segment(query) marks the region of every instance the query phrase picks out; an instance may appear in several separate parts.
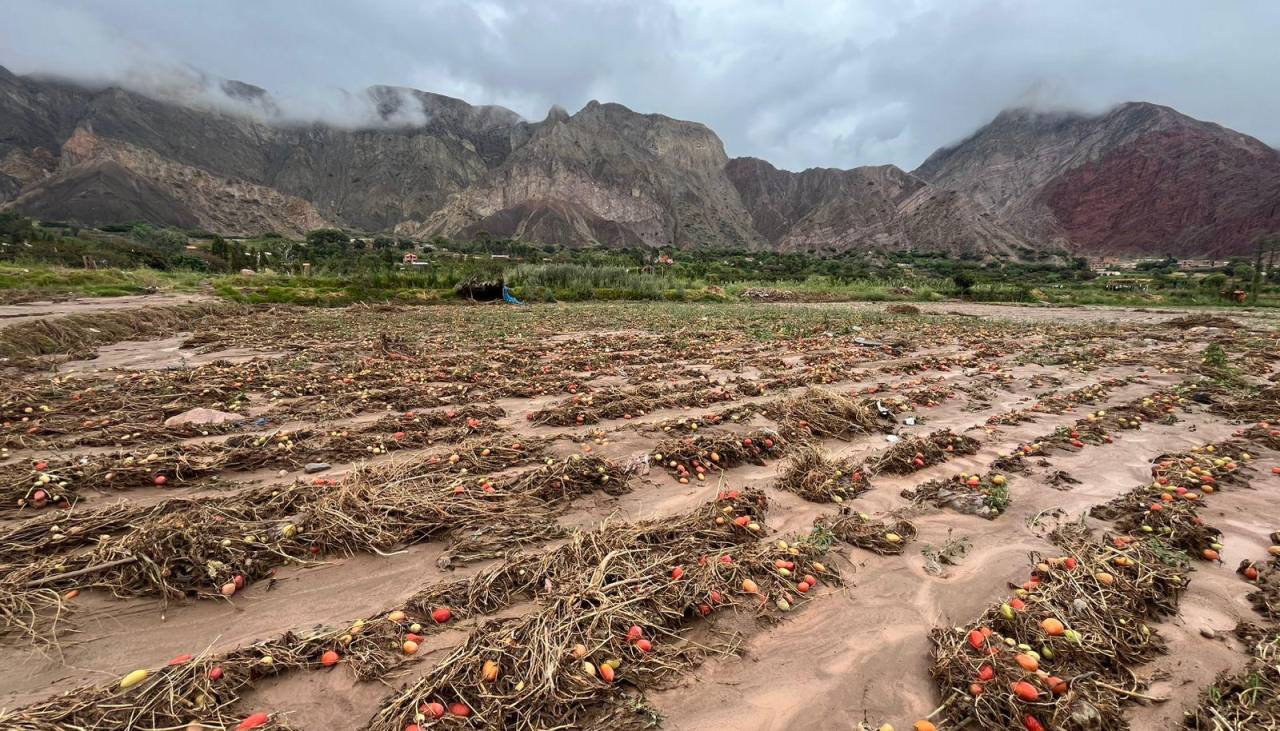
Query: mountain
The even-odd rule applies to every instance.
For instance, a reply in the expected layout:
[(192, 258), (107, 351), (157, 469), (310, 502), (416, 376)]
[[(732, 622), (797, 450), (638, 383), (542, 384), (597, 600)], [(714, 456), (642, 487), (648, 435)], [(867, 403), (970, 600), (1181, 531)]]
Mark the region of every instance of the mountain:
[(860, 249), (919, 249), (1006, 254), (1018, 239), (960, 194), (938, 190), (894, 167), (788, 173), (758, 161), (729, 159), (719, 138), (707, 126), (593, 101), (573, 115), (556, 107), (540, 122), (527, 122), (509, 110), (399, 87), (373, 87), (351, 101), (364, 115), (343, 126), (288, 121), (267, 91), (247, 83), (198, 77), (179, 100), (161, 100), (120, 88), (91, 89), (64, 81), (16, 76), (0, 68), (0, 203), (38, 217), (94, 224), (139, 220), (231, 234), (255, 234), (270, 230), (293, 235), (326, 225), (417, 236), (508, 237), (570, 245), (664, 246), (832, 252)]
[(325, 225), (422, 237), (510, 237), (562, 245), (667, 246), (818, 252), (917, 250), (989, 257), (1028, 257), (1047, 250), (1111, 253), (1218, 254), (1244, 252), (1255, 232), (1280, 229), (1280, 154), (1252, 138), (1149, 104), (1125, 104), (1101, 116), (1009, 110), (960, 144), (938, 151), (911, 173), (892, 166), (784, 171), (756, 158), (729, 159), (718, 136), (704, 125), (593, 101), (573, 115), (556, 107), (541, 121), (529, 122), (510, 110), (401, 87), (378, 86), (350, 96), (345, 122), (325, 124), (288, 118), (267, 90), (242, 82), (198, 76), (164, 100), (118, 87), (93, 88), (55, 79), (17, 76), (0, 67), (0, 204), (40, 218), (98, 224), (138, 220), (237, 235), (274, 231), (295, 236)]
[(554, 233), (576, 239), (612, 244), (673, 245), (682, 247), (755, 248), (761, 243), (735, 190), (723, 174), (728, 158), (718, 137), (703, 125), (654, 114), (638, 114), (621, 105), (591, 102), (571, 117), (557, 108), (541, 123), (531, 126), (531, 135), (501, 163), (421, 224), (410, 222), (401, 227), (418, 234), (445, 234), (483, 230), (493, 235), (506, 236)]
[[(404, 219), (423, 218), (440, 208), (451, 195), (466, 188), (507, 156), (522, 122), (514, 112), (498, 107), (478, 107), (444, 96), (389, 87), (375, 87), (365, 92), (373, 120), (363, 129), (267, 122), (246, 114), (161, 101), (118, 88), (93, 90), (62, 82), (19, 78), (0, 68), (0, 202), (40, 217), (96, 223), (138, 220), (238, 234), (254, 234), (269, 230), (295, 234), (321, 225), (343, 225), (365, 230), (389, 230)], [(271, 103), (239, 86), (223, 85), (259, 104)]]
[(754, 158), (738, 158), (729, 162), (726, 172), (745, 204), (755, 228), (775, 250), (838, 253), (855, 249), (904, 250), (921, 247), (919, 242), (929, 242), (928, 249), (957, 255), (965, 252), (1009, 256), (1024, 243), (992, 215), (985, 213), (964, 195), (932, 187), (923, 180), (892, 165), (857, 168), (846, 170), (817, 168), (797, 173), (777, 169), (768, 162)]
[(1066, 245), (1080, 252), (1114, 254), (1228, 255), (1250, 252), (1252, 239), (1260, 233), (1280, 231), (1280, 152), (1251, 137), (1150, 103), (1125, 103), (1099, 115), (1017, 109), (1004, 112), (964, 141), (933, 154), (913, 173), (937, 187), (962, 193), (1031, 240)]

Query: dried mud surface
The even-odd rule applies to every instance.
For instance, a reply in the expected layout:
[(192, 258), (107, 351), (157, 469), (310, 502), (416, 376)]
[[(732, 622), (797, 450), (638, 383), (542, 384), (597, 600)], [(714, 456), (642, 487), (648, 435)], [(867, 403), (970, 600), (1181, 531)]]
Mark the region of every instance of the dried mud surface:
[[(931, 674), (930, 630), (965, 625), (1026, 578), (1029, 551), (1051, 551), (1047, 535), (1055, 525), (1081, 519), (1100, 532), (1110, 527), (1087, 511), (1151, 480), (1152, 460), (1230, 437), (1257, 417), (1237, 418), (1189, 396), (1213, 380), (1204, 368), (1206, 347), (1220, 346), (1240, 388), (1263, 388), (1275, 372), (1276, 323), (1264, 313), (1225, 313), (1245, 327), (1167, 326), (1184, 312), (934, 305), (921, 316), (889, 317), (876, 305), (600, 306), (512, 308), (259, 309), (209, 331), (99, 346), (97, 358), (25, 375), (0, 404), (0, 470), (29, 480), (37, 463), (206, 445), (215, 452), (225, 439), (312, 427), (329, 434), (371, 429), (389, 445), (391, 418), (492, 406), (502, 411), (477, 436), (494, 444), (545, 439), (550, 458), (600, 457), (635, 469), (621, 495), (592, 491), (559, 504), (553, 520), (568, 531), (591, 530), (607, 518), (634, 521), (680, 516), (728, 490), (761, 490), (770, 502), (767, 538), (805, 535), (842, 509), (911, 522), (919, 533), (900, 555), (881, 555), (838, 542), (827, 556), (846, 583), (817, 586), (803, 606), (768, 623), (720, 612), (698, 623), (708, 638), (737, 631), (737, 654), (711, 656), (643, 696), (667, 729), (856, 728), (859, 722), (908, 728), (943, 702)], [(475, 575), (496, 559), (447, 565), (448, 540), (431, 538), (383, 551), (338, 551), (280, 566), (229, 598), (116, 597), (100, 589), (84, 589), (44, 643), (11, 631), (0, 637), (0, 708), (13, 711), (82, 687), (114, 684), (131, 669), (160, 667), (180, 653), (222, 653), (293, 630), (338, 625), (399, 604), (427, 585)], [(1259, 621), (1233, 568), (1241, 558), (1264, 556), (1280, 521), (1275, 451), (1258, 447), (1249, 487), (1223, 491), (1203, 506), (1202, 518), (1223, 532), (1223, 562), (1197, 562), (1176, 615), (1154, 624), (1170, 651), (1137, 671), (1164, 703), (1132, 704), (1125, 712), (1131, 728), (1174, 728), (1214, 676), (1243, 668), (1248, 656), (1230, 631), (1241, 621)], [(811, 438), (829, 456), (863, 466), (904, 438), (946, 430), (978, 440), (978, 450), (903, 474), (874, 473), (868, 490), (843, 503), (811, 502), (777, 487), (786, 451), (799, 443), (768, 409), (813, 387), (891, 408), (889, 429), (842, 438)], [(339, 481), (360, 463), (398, 464), (454, 447), (449, 441), (351, 457), (338, 436), (296, 462), (267, 461), (156, 485), (116, 490), (98, 477), (75, 485), (71, 512), (26, 500), (0, 514), (6, 536), (40, 520), (118, 505), (147, 506), (184, 496), (207, 500), (322, 478)], [(524, 616), (537, 602), (461, 620), (428, 638), (403, 675), (361, 682), (343, 667), (287, 673), (257, 684), (239, 703), (300, 729), (365, 729), (394, 689), (424, 675), (493, 616)], [(1009, 473), (1008, 505), (994, 519), (911, 500), (901, 494), (933, 480), (993, 472), (992, 463), (1062, 426), (1159, 392), (1183, 398), (1172, 418), (1113, 433), (1114, 441), (1028, 458), (1026, 474)], [(752, 432), (778, 434), (783, 453), (683, 481), (653, 456), (663, 440)], [(246, 421), (208, 434), (167, 430), (162, 419), (195, 406), (239, 409)], [(953, 564), (936, 565), (926, 555), (962, 537), (969, 547)], [(40, 316), (81, 310), (82, 302), (44, 305)], [(614, 393), (634, 396), (618, 415), (606, 407)], [(22, 321), (25, 306), (0, 308), (6, 323)], [(531, 421), (535, 413), (562, 414), (567, 425)], [(301, 462), (330, 462), (328, 470), (308, 475)], [(535, 553), (561, 544), (555, 539), (522, 546)], [(1010, 412), (1026, 412), (1029, 421), (997, 423)], [(1056, 472), (1076, 480), (1064, 489), (1050, 480)], [(8, 572), (31, 559), (5, 559), (0, 571)], [(706, 420), (739, 409), (739, 419)]]

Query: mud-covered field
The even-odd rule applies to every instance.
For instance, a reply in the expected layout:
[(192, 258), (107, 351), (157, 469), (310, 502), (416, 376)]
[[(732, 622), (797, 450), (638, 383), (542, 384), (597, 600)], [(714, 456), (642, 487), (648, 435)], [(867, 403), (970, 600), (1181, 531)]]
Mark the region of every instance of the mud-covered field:
[(1049, 729), (1280, 729), (1280, 546), (1280, 396), (1276, 323), (1260, 315), (938, 306), (890, 315), (882, 306), (691, 305), (255, 308), (199, 303), (22, 318), (0, 333), (5, 386), (0, 402), (0, 729), (606, 729), (1002, 728)]

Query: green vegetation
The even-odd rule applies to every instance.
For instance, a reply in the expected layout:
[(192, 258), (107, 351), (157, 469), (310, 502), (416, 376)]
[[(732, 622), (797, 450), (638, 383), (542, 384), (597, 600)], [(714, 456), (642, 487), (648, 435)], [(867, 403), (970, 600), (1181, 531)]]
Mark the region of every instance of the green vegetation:
[[(65, 222), (36, 222), (12, 212), (0, 213), (0, 301), (11, 302), (51, 297), (124, 295), (158, 291), (210, 291), (234, 301), (334, 305), (376, 301), (427, 303), (455, 299), (461, 287), (488, 282), (487, 296), (496, 296), (504, 283), (516, 297), (529, 302), (604, 300), (707, 301), (743, 299), (765, 301), (937, 301), (949, 298), (1025, 304), (1152, 306), (1225, 306), (1237, 304), (1234, 293), (1252, 286), (1256, 267), (1242, 258), (1220, 263), (1208, 271), (1182, 271), (1174, 258), (1145, 260), (1124, 271), (1101, 276), (1085, 260), (1061, 251), (1021, 251), (1019, 261), (984, 260), (972, 255), (953, 257), (937, 252), (852, 252), (828, 256), (795, 253), (577, 248), (495, 239), (481, 232), (474, 241), (452, 241), (439, 237), (424, 242), (382, 235), (364, 235), (331, 228), (313, 230), (300, 240), (270, 232), (254, 238), (228, 238), (203, 230), (184, 231), (136, 222), (89, 229)], [(1257, 305), (1280, 306), (1280, 278), (1268, 266)]]
[(80, 269), (49, 265), (37, 262), (23, 265), (0, 263), (0, 303), (6, 303), (77, 296), (104, 297), (144, 294), (159, 291), (196, 292), (208, 277), (198, 271), (163, 271), (151, 269)]

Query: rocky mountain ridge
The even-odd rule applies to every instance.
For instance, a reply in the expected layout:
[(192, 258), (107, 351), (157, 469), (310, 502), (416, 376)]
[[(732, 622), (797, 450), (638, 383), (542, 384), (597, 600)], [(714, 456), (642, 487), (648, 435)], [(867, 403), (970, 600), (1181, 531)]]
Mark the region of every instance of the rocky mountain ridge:
[(833, 254), (848, 251), (909, 249), (1019, 258), (1050, 248), (1092, 253), (1219, 254), (1243, 252), (1258, 232), (1280, 230), (1280, 154), (1253, 138), (1149, 104), (1126, 104), (1097, 116), (1010, 110), (959, 144), (940, 150), (911, 173), (890, 165), (788, 172), (756, 158), (729, 158), (719, 138), (707, 126), (593, 101), (573, 115), (554, 107), (543, 121), (529, 122), (507, 109), (399, 87), (371, 87), (359, 100), (369, 110), (363, 122), (341, 126), (283, 120), (268, 92), (247, 83), (223, 81), (217, 88), (227, 105), (192, 105), (160, 100), (117, 87), (94, 89), (63, 81), (16, 76), (0, 67), (0, 205), (45, 218), (95, 224), (137, 220), (248, 236), (272, 230), (293, 236), (324, 225), (418, 236), (494, 236), (573, 245), (756, 249)]

